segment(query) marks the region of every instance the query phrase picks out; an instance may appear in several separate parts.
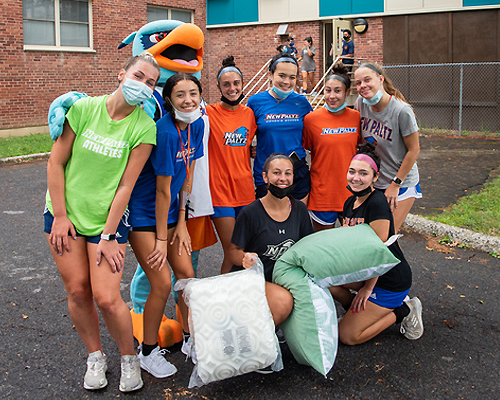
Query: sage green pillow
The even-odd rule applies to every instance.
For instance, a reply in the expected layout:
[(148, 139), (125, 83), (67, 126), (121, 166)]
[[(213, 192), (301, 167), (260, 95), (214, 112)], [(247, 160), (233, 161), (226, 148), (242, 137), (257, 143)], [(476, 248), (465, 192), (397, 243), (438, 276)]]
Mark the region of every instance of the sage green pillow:
[(294, 307), (289, 317), (281, 326), (290, 349), (298, 362), (305, 365), (309, 365), (325, 376), (333, 365), (336, 356), (338, 339), (336, 308), (327, 287), (366, 280), (382, 275), (400, 262), (366, 223), (352, 227), (338, 228), (321, 231), (303, 238), (290, 248), (276, 261), (273, 273), (273, 281), (289, 290), (294, 298)]

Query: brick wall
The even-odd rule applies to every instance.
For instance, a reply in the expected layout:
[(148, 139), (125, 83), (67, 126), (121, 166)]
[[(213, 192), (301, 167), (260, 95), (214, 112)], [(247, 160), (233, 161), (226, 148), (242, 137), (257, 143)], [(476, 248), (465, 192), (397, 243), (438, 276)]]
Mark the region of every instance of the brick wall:
[[(220, 93), (217, 87), (217, 73), (222, 64), (222, 60), (229, 55), (234, 55), (236, 64), (243, 73), (245, 81), (249, 81), (269, 59), (275, 55), (277, 46), (286, 42), (286, 37), (276, 37), (278, 24), (261, 25), (208, 29), (205, 48), (207, 54), (207, 63), (202, 74), (208, 81), (208, 87), (204, 85), (204, 97), (210, 104), (219, 101)], [(322, 22), (289, 23), (289, 31), (295, 38), (295, 45), (300, 53), (304, 45), (303, 38), (310, 36), (313, 40), (313, 44), (317, 49), (315, 58), (317, 70), (316, 75), (316, 82), (322, 75), (323, 58), (322, 35)]]
[(368, 29), (365, 33), (360, 35), (353, 31), (353, 39), (355, 47), (355, 57), (365, 57), (371, 62), (383, 63), (383, 17), (377, 17), (375, 18), (367, 18), (368, 24)]
[(140, 0), (118, 2), (110, 0), (93, 0), (93, 39), (95, 53), (66, 52), (56, 51), (23, 51), (23, 25), (22, 0), (12, 2), (0, 2), (0, 130), (28, 126), (38, 126), (46, 124), (48, 108), (52, 100), (60, 94), (73, 90), (85, 92), (90, 95), (99, 95), (112, 92), (117, 86), (117, 74), (124, 61), (132, 55), (131, 45), (117, 51), (117, 47), (124, 38), (147, 22), (147, 5), (150, 4), (195, 10), (194, 21), (206, 34), (206, 9), (204, 0), (183, 1), (179, 0), (170, 1), (162, 0), (151, 2)]

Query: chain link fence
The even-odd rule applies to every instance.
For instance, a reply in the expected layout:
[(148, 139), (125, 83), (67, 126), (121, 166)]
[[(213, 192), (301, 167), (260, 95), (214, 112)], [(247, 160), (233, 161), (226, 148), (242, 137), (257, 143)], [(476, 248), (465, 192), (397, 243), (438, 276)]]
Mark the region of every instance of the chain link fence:
[(413, 106), (422, 133), (431, 132), (451, 133), (460, 135), (470, 133), (494, 133), (500, 137), (500, 63), (451, 63), (447, 64), (404, 65), (384, 66), (395, 87), (401, 91), (407, 100)]

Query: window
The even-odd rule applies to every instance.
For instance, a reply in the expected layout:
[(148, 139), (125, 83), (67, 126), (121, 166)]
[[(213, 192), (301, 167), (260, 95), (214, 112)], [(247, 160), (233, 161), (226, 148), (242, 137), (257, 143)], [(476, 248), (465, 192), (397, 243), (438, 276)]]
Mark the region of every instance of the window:
[(193, 13), (191, 10), (179, 9), (163, 7), (151, 6), (147, 6), (147, 23), (158, 20), (164, 20), (169, 19), (176, 20), (188, 23), (191, 23), (193, 18)]
[(66, 49), (71, 50), (75, 48), (88, 49), (92, 47), (91, 38), (91, 26), (90, 22), (91, 10), (91, 0), (23, 0), (23, 30), (24, 44), (26, 49)]

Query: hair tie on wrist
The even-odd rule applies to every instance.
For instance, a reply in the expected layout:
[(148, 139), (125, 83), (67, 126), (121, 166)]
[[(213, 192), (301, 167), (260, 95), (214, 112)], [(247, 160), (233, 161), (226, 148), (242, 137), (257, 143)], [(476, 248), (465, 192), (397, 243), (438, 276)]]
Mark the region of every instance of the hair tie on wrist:
[(164, 239), (156, 238), (156, 240), (161, 241), (168, 241), (168, 239)]

